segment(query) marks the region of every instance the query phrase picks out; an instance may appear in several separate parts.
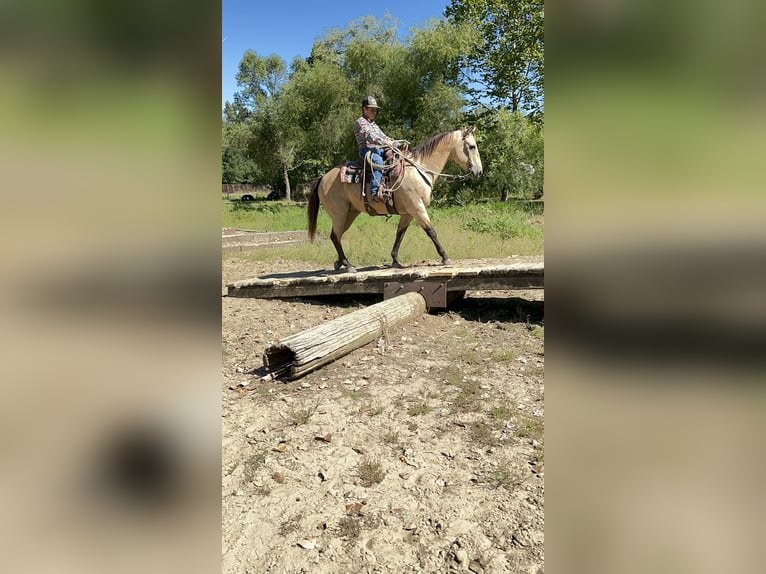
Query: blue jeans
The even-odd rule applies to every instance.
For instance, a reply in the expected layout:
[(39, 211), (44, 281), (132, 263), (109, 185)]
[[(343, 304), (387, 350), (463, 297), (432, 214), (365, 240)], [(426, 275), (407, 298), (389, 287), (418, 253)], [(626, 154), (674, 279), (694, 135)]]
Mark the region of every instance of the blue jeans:
[[(369, 150), (372, 152), (371, 156), (371, 161), (376, 164), (381, 165), (385, 162), (384, 161), (379, 148), (360, 148), (360, 155), (363, 159)], [(376, 195), (380, 185), (382, 176), (382, 172), (377, 169), (373, 169), (372, 173), (371, 188), (371, 195)]]

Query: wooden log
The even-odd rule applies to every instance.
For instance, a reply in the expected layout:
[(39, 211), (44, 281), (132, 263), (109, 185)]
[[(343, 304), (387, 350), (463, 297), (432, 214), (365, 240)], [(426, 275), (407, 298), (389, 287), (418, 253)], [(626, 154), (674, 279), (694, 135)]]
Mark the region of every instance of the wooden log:
[(313, 328), (285, 338), (267, 348), (263, 355), (264, 367), (275, 377), (293, 380), (341, 357), (353, 350), (375, 340), (386, 332), (389, 327), (397, 326), (420, 316), (426, 311), (426, 302), (421, 294), (410, 292), (353, 312)]

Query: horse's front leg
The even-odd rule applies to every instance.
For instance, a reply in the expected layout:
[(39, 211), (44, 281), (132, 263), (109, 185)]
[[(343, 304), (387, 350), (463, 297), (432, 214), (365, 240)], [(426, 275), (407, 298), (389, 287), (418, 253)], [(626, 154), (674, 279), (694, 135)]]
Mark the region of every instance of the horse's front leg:
[(401, 268), (403, 267), (398, 259), (398, 252), (404, 236), (413, 218), (411, 215), (401, 215), (397, 229), (395, 241), (391, 252), (392, 260), (392, 267), (397, 268)]
[(443, 265), (450, 265), (453, 263), (446, 253), (446, 252), (438, 240), (436, 232), (433, 227), (430, 223), (427, 227), (424, 227), (424, 230), (428, 236), (432, 241), (438, 253), (441, 256)]
[(420, 205), (416, 211), (414, 216), (418, 223), (432, 241), (438, 253), (442, 259), (443, 265), (448, 265), (452, 264), (452, 260), (448, 256), (446, 252), (438, 240), (436, 232), (433, 227), (425, 207), (425, 206)]

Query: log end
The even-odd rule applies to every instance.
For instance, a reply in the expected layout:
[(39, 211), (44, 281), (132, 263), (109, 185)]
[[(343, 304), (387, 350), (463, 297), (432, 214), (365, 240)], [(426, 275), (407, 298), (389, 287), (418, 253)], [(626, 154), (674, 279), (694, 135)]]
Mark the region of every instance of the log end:
[(289, 376), (296, 362), (296, 352), (289, 347), (281, 343), (277, 343), (269, 347), (264, 351), (263, 358), (263, 363), (266, 370), (276, 378), (280, 378), (286, 375)]

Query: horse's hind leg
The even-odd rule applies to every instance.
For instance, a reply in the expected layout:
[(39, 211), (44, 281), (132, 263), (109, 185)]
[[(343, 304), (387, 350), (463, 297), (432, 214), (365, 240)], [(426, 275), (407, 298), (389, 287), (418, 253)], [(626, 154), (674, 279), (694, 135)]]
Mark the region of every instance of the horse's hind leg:
[(413, 219), (413, 217), (405, 214), (400, 216), (400, 217), (395, 240), (391, 253), (392, 259), (392, 267), (397, 268), (401, 268), (403, 267), (398, 259), (398, 252), (404, 236), (409, 226)]
[(342, 266), (346, 268), (348, 272), (356, 272), (356, 269), (351, 265), (346, 257), (339, 237), (336, 235), (335, 230), (333, 230), (330, 237), (333, 244), (335, 246), (338, 258), (334, 263), (335, 270), (340, 270)]
[(342, 236), (347, 229), (348, 229), (359, 214), (358, 211), (351, 209), (347, 213), (344, 219), (342, 227), (338, 230), (334, 218), (333, 223), (333, 229), (331, 235), (331, 240), (336, 249), (338, 258), (334, 263), (335, 271), (345, 267), (348, 272), (355, 273), (356, 271), (355, 267), (350, 264), (344, 252), (341, 241)]

